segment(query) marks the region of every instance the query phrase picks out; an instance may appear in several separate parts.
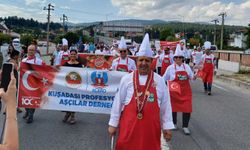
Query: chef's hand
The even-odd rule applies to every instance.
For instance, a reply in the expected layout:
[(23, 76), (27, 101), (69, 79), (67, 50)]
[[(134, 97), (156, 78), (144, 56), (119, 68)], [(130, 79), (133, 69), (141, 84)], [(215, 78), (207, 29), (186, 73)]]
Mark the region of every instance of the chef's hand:
[(112, 126), (109, 126), (108, 131), (110, 136), (114, 136), (116, 133), (117, 128)]
[(163, 136), (167, 142), (171, 140), (172, 136), (172, 134), (171, 130), (163, 130)]
[(197, 79), (197, 75), (194, 75), (193, 78), (193, 80), (196, 80)]

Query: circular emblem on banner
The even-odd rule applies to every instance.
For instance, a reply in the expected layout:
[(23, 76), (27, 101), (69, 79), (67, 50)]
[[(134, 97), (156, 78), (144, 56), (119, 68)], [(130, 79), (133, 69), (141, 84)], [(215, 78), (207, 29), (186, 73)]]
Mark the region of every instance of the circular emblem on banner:
[(105, 59), (101, 56), (99, 57), (95, 60), (95, 65), (96, 67), (100, 67), (103, 66), (103, 65), (105, 61)]
[(77, 88), (81, 85), (82, 81), (82, 79), (79, 73), (75, 72), (70, 72), (66, 75), (65, 79), (68, 86), (72, 88)]
[(93, 84), (91, 85), (102, 87), (107, 86), (108, 79), (108, 75), (107, 72), (99, 71), (95, 71), (91, 73), (91, 80)]

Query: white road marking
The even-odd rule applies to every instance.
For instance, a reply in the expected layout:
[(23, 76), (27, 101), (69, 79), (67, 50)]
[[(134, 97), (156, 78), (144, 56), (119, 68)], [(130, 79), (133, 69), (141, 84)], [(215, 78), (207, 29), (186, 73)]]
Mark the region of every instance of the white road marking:
[(220, 86), (216, 84), (211, 85), (217, 88), (228, 92), (228, 90), (223, 87)]

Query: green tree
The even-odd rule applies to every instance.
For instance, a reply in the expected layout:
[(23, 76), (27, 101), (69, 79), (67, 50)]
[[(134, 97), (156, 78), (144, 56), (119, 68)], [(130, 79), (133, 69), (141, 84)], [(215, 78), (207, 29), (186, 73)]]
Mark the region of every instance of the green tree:
[(65, 38), (68, 40), (69, 48), (72, 44), (76, 44), (79, 40), (79, 35), (73, 32), (69, 32), (65, 34), (64, 37)]
[(248, 27), (246, 27), (247, 32), (244, 34), (248, 37), (247, 38), (245, 42), (247, 46), (247, 48), (250, 48), (250, 24), (248, 24)]
[(21, 41), (20, 39), (21, 44), (25, 45), (27, 48), (29, 46), (34, 38), (32, 35), (21, 35)]
[(171, 28), (166, 28), (161, 31), (160, 32), (160, 40), (165, 40), (170, 36), (174, 36), (173, 32), (172, 32)]
[(11, 39), (12, 38), (8, 35), (0, 33), (0, 45), (2, 45), (4, 43), (10, 43)]

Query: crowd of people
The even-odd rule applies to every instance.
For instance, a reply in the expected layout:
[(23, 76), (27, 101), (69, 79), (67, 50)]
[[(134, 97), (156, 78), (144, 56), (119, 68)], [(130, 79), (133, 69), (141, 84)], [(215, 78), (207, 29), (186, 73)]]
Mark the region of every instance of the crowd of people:
[[(190, 80), (194, 80), (200, 76), (204, 84), (204, 90), (206, 94), (211, 95), (213, 78), (215, 57), (210, 50), (211, 42), (205, 42), (203, 47), (196, 47), (192, 50), (186, 45), (185, 41), (182, 41), (174, 47), (162, 47), (152, 50), (149, 40), (149, 36), (147, 33), (139, 46), (132, 47), (128, 47), (123, 36), (118, 43), (108, 46), (103, 43), (95, 44), (87, 44), (82, 47), (74, 48), (76, 47), (69, 48), (67, 39), (63, 38), (61, 43), (59, 43), (52, 55), (51, 65), (57, 66), (80, 67), (86, 67), (77, 60), (77, 54), (80, 52), (86, 52), (98, 55), (112, 55), (116, 57), (113, 61), (110, 70), (130, 72), (122, 78), (120, 82), (119, 90), (116, 94), (112, 108), (109, 123), (108, 132), (112, 137), (119, 131), (116, 147), (117, 150), (138, 149), (159, 150), (161, 133), (167, 141), (171, 140), (172, 134), (171, 130), (177, 130), (177, 113), (182, 112), (182, 128), (185, 135), (192, 134), (188, 127), (192, 111), (192, 92)], [(27, 49), (27, 55), (22, 58), (21, 62), (40, 65), (46, 65), (42, 59), (37, 46), (35, 39)], [(10, 45), (8, 54), (4, 56), (6, 61), (12, 62), (15, 66), (14, 73), (16, 79), (18, 78), (17, 73), (19, 69), (20, 52), (16, 50)], [(25, 113), (23, 117), (27, 123), (32, 123), (34, 117), (35, 109), (31, 108), (26, 108)], [(66, 112), (62, 122), (73, 124), (77, 123), (76, 122), (75, 112)], [(9, 108), (7, 103), (6, 113), (8, 122), (13, 121), (16, 115), (9, 117), (10, 112), (13, 108)], [(0, 92), (4, 99), (5, 93)], [(137, 59), (131, 59), (134, 55)], [(11, 97), (13, 100), (16, 95)], [(13, 105), (16, 105), (16, 100)], [(8, 136), (4, 138), (8, 139)]]

